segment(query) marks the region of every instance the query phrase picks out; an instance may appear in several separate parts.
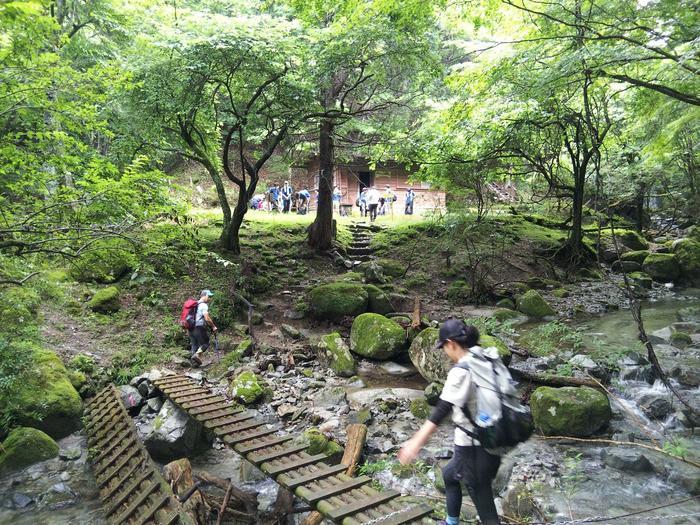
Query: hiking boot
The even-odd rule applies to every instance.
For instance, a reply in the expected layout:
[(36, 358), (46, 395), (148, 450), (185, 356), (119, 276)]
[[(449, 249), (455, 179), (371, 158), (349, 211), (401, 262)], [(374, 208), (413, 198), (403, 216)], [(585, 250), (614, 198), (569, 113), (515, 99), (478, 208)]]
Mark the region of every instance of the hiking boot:
[(199, 356), (200, 352), (196, 352), (191, 358), (192, 363), (197, 367), (201, 366), (202, 365), (202, 361), (200, 357)]

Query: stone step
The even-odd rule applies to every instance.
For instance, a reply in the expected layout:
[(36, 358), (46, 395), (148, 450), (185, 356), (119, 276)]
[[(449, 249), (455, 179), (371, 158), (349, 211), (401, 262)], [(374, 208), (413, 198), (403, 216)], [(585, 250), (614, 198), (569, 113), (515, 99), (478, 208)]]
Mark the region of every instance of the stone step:
[(347, 252), (350, 257), (357, 255), (370, 255), (374, 252), (373, 251), (372, 249), (368, 247), (356, 248), (351, 247), (347, 249)]

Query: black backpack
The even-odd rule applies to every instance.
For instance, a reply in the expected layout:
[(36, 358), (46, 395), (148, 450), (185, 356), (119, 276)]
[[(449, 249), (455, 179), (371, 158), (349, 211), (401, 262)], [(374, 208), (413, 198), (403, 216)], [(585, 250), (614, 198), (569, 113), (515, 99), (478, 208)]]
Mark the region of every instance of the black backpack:
[[(469, 430), (459, 425), (458, 428), (474, 439), (478, 440), (484, 448), (495, 451), (504, 452), (520, 443), (528, 440), (533, 433), (534, 427), (529, 407), (524, 406), (513, 396), (503, 394), (499, 385), (499, 376), (506, 376), (510, 381), (510, 375), (507, 369), (499, 359), (491, 359), (482, 357), (491, 363), (495, 379), (492, 383), (493, 390), (499, 397), (501, 413), (499, 417), (490, 417), (488, 421), (475, 421), (467, 406), (462, 407), (463, 412), (473, 426), (474, 430)], [(454, 366), (475, 373), (466, 363), (459, 363)], [(475, 390), (477, 397), (481, 387), (475, 383)]]

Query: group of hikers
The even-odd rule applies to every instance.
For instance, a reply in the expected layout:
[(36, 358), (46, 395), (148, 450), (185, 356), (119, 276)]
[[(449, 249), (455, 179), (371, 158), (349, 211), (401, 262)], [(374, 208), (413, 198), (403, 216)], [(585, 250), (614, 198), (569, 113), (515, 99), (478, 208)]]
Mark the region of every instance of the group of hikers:
[[(299, 214), (308, 214), (312, 193), (306, 189), (295, 191), (288, 180), (281, 186), (274, 182), (263, 194), (256, 194), (250, 201), (250, 208), (256, 210), (275, 211), (286, 213), (294, 210)], [(373, 223), (378, 215), (394, 215), (394, 204), (397, 200), (397, 196), (390, 186), (386, 185), (384, 192), (380, 193), (375, 186), (364, 186), (354, 204), (359, 208), (361, 217), (369, 217)], [(404, 201), (404, 215), (412, 215), (416, 196), (415, 191), (409, 186), (406, 190)], [(338, 186), (334, 186), (332, 193), (333, 212), (341, 216), (343, 210), (341, 208), (342, 194)], [(314, 190), (316, 203), (318, 203), (318, 188)]]
[[(450, 414), (454, 425), (454, 454), (442, 471), (445, 487), (447, 516), (445, 525), (458, 525), (462, 502), (462, 483), (466, 487), (483, 525), (500, 525), (493, 494), (492, 484), (501, 463), (501, 454), (529, 437), (532, 432), (532, 421), (527, 410), (520, 405), (509, 371), (501, 361), (496, 348), (483, 348), (478, 344), (480, 337), (478, 329), (458, 319), (449, 318), (439, 329), (438, 340), (432, 351), (443, 353), (454, 365), (448, 372), (442, 392), (430, 415), (417, 432), (403, 444), (397, 455), (399, 461), (404, 465), (413, 462), (444, 419)], [(187, 331), (190, 339), (191, 357), (194, 366), (202, 366), (201, 354), (209, 347), (209, 328), (215, 335), (217, 328), (210, 316), (208, 303), (214, 294), (210, 289), (201, 290), (199, 300), (188, 299), (183, 306), (180, 323)], [(369, 202), (376, 207), (378, 202)]]

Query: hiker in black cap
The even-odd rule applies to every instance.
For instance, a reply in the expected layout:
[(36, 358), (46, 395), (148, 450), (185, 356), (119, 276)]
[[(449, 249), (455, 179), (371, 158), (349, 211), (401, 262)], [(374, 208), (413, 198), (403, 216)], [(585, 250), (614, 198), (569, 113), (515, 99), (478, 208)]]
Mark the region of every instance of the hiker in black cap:
[[(500, 407), (500, 399), (485, 386), (481, 378), (491, 376), (489, 359), (499, 358), (495, 348), (482, 349), (478, 346), (479, 332), (475, 327), (456, 319), (448, 319), (439, 330), (439, 339), (434, 351), (443, 351), (455, 365), (449, 372), (438, 402), (427, 421), (403, 446), (398, 455), (400, 462), (406, 464), (413, 461), (443, 419), (450, 413), (456, 427), (454, 440), (455, 444), (453, 457), (443, 471), (447, 510), (447, 525), (458, 525), (462, 500), (461, 481), (465, 483), (483, 525), (500, 525), (496, 509), (491, 485), (500, 465), (500, 456), (488, 453), (472, 435), (474, 428), (466, 410), (480, 418), (489, 418), (488, 411), (477, 411), (476, 396), (480, 396), (480, 410), (493, 406)], [(485, 405), (482, 401), (490, 393)]]

